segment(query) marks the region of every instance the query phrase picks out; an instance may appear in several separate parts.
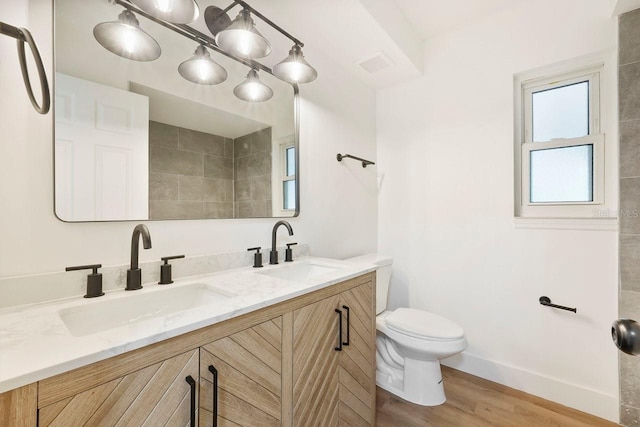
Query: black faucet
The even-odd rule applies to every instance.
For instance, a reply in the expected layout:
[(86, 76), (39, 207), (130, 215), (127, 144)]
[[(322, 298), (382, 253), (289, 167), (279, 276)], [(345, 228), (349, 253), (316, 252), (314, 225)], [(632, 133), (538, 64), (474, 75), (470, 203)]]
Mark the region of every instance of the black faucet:
[(276, 223), (273, 228), (272, 235), (272, 248), (270, 252), (270, 264), (278, 264), (278, 253), (276, 247), (276, 236), (278, 228), (282, 225), (288, 229), (289, 236), (292, 236), (294, 234), (291, 225), (287, 221), (281, 220)]
[(142, 282), (141, 270), (138, 265), (139, 253), (139, 244), (140, 236), (142, 236), (143, 245), (144, 249), (148, 249), (152, 247), (150, 233), (145, 224), (139, 224), (134, 229), (131, 244), (131, 262), (130, 269), (127, 270), (127, 281), (125, 290), (137, 290), (142, 288), (141, 282)]

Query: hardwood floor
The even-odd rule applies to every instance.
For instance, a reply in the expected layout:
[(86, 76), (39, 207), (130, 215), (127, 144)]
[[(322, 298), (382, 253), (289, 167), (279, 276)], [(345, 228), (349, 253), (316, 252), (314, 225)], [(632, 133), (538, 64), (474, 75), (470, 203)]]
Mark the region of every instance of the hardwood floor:
[(444, 385), (447, 398), (447, 403), (434, 407), (425, 407), (409, 403), (377, 387), (377, 427), (421, 427), (428, 426), (447, 427), (451, 426), (474, 427), (496, 426), (501, 427), (535, 427), (568, 426), (572, 427), (585, 426), (618, 426), (616, 424), (552, 402), (443, 366)]

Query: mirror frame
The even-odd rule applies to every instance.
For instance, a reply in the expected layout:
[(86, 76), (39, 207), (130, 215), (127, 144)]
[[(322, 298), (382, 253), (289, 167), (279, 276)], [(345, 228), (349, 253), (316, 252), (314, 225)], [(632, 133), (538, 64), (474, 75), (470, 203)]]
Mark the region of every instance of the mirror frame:
[[(53, 166), (52, 170), (53, 204), (53, 213), (56, 219), (62, 222), (71, 224), (90, 223), (111, 223), (130, 222), (151, 221), (155, 222), (168, 221), (199, 221), (222, 220), (248, 220), (297, 218), (300, 214), (300, 145), (299, 141), (300, 115), (300, 100), (299, 85), (296, 83), (283, 82), (291, 85), (293, 89), (294, 139), (295, 155), (295, 171), (296, 177), (295, 181), (296, 205), (293, 215), (289, 216), (256, 217), (238, 218), (205, 218), (195, 219), (187, 218), (183, 219), (179, 218), (175, 219), (135, 219), (113, 220), (89, 220), (69, 221), (61, 218), (56, 211), (56, 183), (55, 179), (56, 165), (55, 145), (56, 143), (56, 75), (57, 71), (56, 40), (56, 4), (58, 0), (52, 0), (51, 16), (52, 22), (52, 63), (53, 77), (50, 85), (52, 94), (51, 98), (52, 112), (51, 116), (52, 128), (52, 156)], [(271, 69), (265, 66), (261, 66), (261, 71), (266, 72), (276, 78), (277, 78)]]

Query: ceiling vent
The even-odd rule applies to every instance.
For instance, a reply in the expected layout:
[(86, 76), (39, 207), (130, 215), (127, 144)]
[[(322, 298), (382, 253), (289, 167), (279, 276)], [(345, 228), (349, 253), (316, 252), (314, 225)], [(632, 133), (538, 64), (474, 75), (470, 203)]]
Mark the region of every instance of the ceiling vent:
[(356, 62), (359, 66), (369, 73), (373, 74), (377, 73), (394, 65), (392, 60), (388, 56), (382, 52), (377, 52), (372, 56), (362, 60)]

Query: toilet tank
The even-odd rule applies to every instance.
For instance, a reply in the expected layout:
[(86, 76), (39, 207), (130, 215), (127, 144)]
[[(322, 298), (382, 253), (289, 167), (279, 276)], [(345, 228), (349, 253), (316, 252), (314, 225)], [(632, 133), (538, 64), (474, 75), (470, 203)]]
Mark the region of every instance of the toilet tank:
[(387, 307), (389, 287), (390, 282), (393, 259), (390, 257), (375, 253), (372, 253), (348, 259), (348, 261), (370, 264), (374, 264), (378, 266), (376, 273), (376, 315), (382, 313)]

